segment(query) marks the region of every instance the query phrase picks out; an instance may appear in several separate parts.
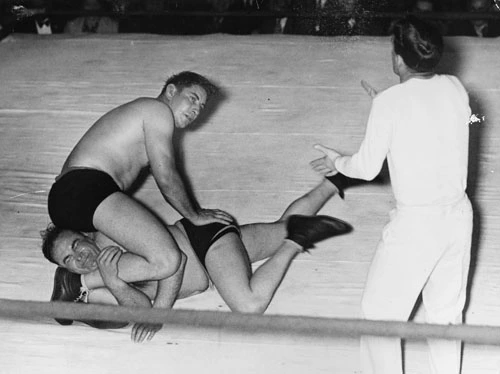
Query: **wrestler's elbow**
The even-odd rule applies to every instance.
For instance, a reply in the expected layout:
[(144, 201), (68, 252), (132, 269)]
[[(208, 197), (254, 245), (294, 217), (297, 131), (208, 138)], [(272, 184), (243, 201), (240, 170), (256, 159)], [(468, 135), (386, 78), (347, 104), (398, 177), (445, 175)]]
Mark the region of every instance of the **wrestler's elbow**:
[(362, 178), (368, 181), (372, 181), (376, 178), (379, 173), (379, 171), (375, 171), (368, 173), (365, 178)]
[(369, 168), (367, 167), (362, 169), (357, 175), (352, 175), (351, 177), (360, 179), (368, 181), (373, 181), (380, 172), (381, 168), (377, 167), (373, 167)]

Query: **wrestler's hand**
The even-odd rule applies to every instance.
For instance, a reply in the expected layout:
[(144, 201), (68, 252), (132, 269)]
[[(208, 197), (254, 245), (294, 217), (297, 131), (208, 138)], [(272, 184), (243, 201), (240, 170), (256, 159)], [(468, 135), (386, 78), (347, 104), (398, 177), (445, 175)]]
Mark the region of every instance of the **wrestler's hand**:
[(117, 284), (117, 282), (122, 283), (123, 281), (119, 278), (118, 273), (118, 262), (122, 254), (122, 252), (120, 248), (116, 246), (108, 246), (103, 249), (97, 258), (97, 262), (98, 268), (105, 285), (110, 288)]
[(338, 171), (335, 166), (335, 160), (342, 155), (335, 150), (322, 146), (324, 145), (317, 144), (313, 147), (323, 153), (325, 156), (314, 160), (309, 163), (313, 169), (313, 170), (324, 176), (335, 175)]
[(217, 223), (229, 224), (234, 222), (234, 218), (226, 212), (218, 209), (200, 209), (197, 216), (190, 219), (193, 224), (199, 226), (219, 222)]
[(378, 91), (372, 86), (367, 82), (365, 80), (361, 80), (361, 84), (362, 86), (371, 98), (374, 98), (378, 93)]
[(150, 341), (158, 331), (162, 329), (162, 324), (154, 324), (136, 323), (132, 328), (131, 339), (136, 343), (141, 343), (146, 340), (146, 341)]

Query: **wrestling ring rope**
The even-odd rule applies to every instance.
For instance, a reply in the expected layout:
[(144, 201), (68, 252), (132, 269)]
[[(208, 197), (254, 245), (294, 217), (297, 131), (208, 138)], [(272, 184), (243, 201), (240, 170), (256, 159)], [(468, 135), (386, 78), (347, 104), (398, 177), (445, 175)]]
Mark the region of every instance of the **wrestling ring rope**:
[(380, 321), (356, 319), (324, 318), (289, 316), (261, 315), (207, 311), (181, 310), (167, 310), (89, 304), (54, 302), (41, 302), (1, 299), (0, 304), (0, 316), (10, 318), (25, 318), (42, 317), (87, 320), (96, 319), (110, 321), (162, 324), (172, 328), (208, 330), (226, 336), (236, 333), (239, 340), (289, 340), (300, 339), (302, 344), (305, 340), (315, 343), (325, 343), (343, 337), (355, 338), (364, 335), (395, 337), (406, 339), (439, 339), (456, 340), (476, 344), (500, 345), (500, 327), (486, 326), (425, 324), (410, 322)]

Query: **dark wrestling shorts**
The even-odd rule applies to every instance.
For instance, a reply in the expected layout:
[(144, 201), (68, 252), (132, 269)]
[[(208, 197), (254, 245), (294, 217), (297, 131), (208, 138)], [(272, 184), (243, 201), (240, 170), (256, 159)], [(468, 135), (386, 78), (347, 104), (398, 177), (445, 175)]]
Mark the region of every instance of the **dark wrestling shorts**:
[(223, 236), (228, 233), (233, 232), (240, 236), (241, 234), (238, 226), (231, 224), (213, 223), (201, 226), (197, 226), (193, 224), (185, 218), (179, 220), (185, 230), (192, 247), (203, 266), (205, 267), (205, 258), (208, 251), (212, 244), (213, 244)]
[(103, 200), (112, 194), (121, 190), (111, 176), (104, 172), (93, 169), (81, 169), (71, 170), (55, 181), (51, 189), (48, 198), (48, 209), (51, 220), (57, 227), (87, 232), (97, 231), (93, 224), (93, 216), (97, 208)]

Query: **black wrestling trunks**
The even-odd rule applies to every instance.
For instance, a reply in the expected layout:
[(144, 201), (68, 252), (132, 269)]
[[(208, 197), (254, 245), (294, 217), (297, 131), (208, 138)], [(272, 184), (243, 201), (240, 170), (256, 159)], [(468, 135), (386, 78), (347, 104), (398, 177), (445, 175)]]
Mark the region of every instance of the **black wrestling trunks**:
[(205, 268), (205, 258), (210, 246), (227, 233), (233, 232), (241, 236), (239, 228), (236, 225), (232, 224), (213, 223), (201, 226), (196, 226), (184, 217), (180, 222), (184, 228), (191, 244), (201, 263)]
[(97, 231), (93, 224), (93, 216), (95, 211), (102, 201), (112, 194), (121, 190), (111, 176), (104, 172), (98, 170), (81, 168), (69, 171), (58, 179), (56, 181), (51, 188), (48, 199), (48, 209), (50, 217), (53, 223), (60, 228), (69, 229), (85, 232), (90, 232)]

